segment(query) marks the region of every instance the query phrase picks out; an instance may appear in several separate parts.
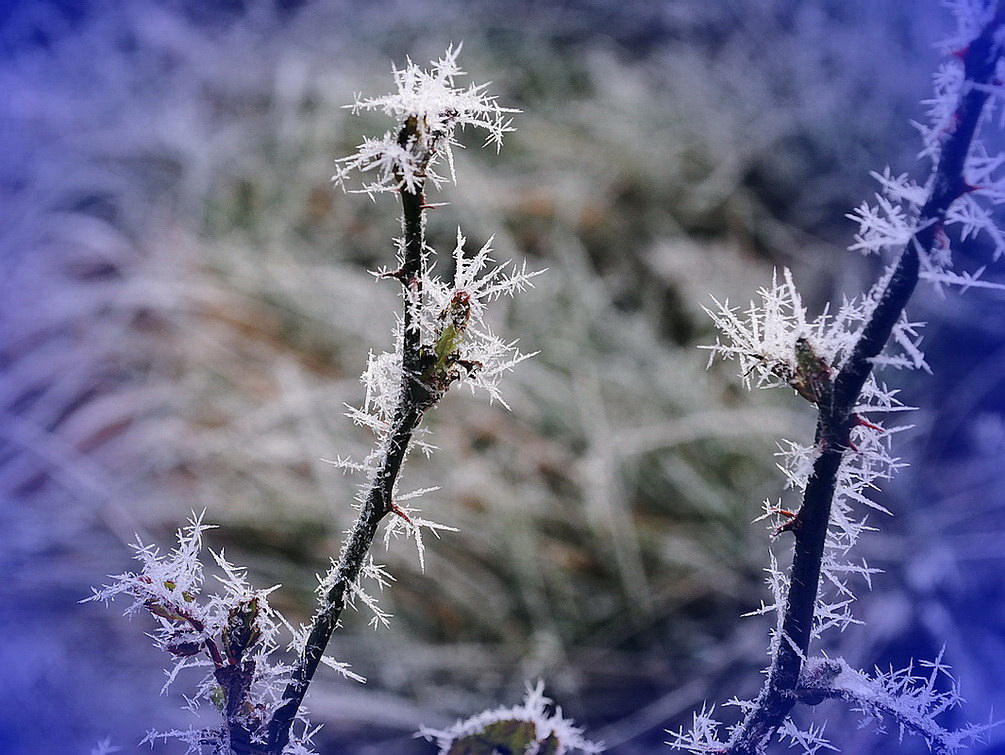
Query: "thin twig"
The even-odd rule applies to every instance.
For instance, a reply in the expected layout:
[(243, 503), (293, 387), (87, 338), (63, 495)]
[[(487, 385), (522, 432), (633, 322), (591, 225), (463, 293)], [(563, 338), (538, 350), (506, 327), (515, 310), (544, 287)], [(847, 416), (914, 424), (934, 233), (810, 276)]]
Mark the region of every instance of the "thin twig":
[[(828, 659), (810, 659), (808, 671), (792, 694), (798, 701), (814, 707), (826, 700), (843, 700), (854, 709), (866, 715), (883, 716), (892, 720), (903, 730), (911, 731), (924, 739), (933, 755), (951, 755), (958, 750), (958, 736), (940, 727), (932, 719), (913, 715), (895, 702), (895, 698), (889, 698), (870, 690), (870, 683), (860, 683), (865, 675), (852, 671), (844, 662)], [(853, 685), (841, 684), (839, 680), (844, 673), (852, 675)]]
[(321, 599), (319, 608), (312, 620), (308, 637), (283, 695), (284, 702), (274, 713), (268, 727), (268, 755), (279, 755), (289, 741), (291, 728), (329, 641), (336, 628), (347, 601), (347, 591), (357, 580), (381, 519), (393, 510), (393, 489), (413, 433), (430, 401), (429, 391), (420, 380), (420, 334), (414, 322), (414, 303), (421, 294), (421, 283), (424, 261), (423, 191), (410, 192), (403, 187), (400, 192), (403, 209), (404, 253), (399, 279), (405, 287), (402, 336), (402, 375), (399, 401), (386, 442), (383, 460), (374, 476), (358, 517), (343, 546), (336, 568), (333, 586)]
[(1005, 8), (1000, 8), (982, 32), (960, 55), (964, 61), (966, 81), (954, 116), (955, 127), (946, 140), (933, 173), (930, 194), (921, 211), (915, 235), (907, 243), (852, 352), (834, 380), (830, 400), (819, 407), (815, 440), (822, 449), (815, 461), (797, 518), (797, 525), (789, 528), (795, 535), (794, 556), (782, 620), (782, 637), (777, 638), (767, 680), (754, 704), (731, 737), (725, 752), (731, 755), (758, 755), (795, 705), (802, 664), (810, 644), (825, 541), (841, 458), (849, 447), (849, 434), (855, 422), (854, 408), (873, 367), (872, 360), (882, 350), (903, 313), (918, 281), (922, 254), (931, 252), (950, 205), (971, 188), (964, 183), (964, 165), (988, 95), (986, 85), (992, 81), (1002, 49), (995, 37), (1005, 20)]

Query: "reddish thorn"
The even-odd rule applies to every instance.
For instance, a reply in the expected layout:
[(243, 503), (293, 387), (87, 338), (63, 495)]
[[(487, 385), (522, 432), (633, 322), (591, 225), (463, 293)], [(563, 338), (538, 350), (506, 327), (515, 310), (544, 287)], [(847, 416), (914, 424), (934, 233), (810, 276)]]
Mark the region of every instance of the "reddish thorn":
[(854, 442), (848, 437), (847, 443), (847, 447), (854, 452), (860, 454), (861, 452)]
[(966, 56), (968, 55), (970, 47), (969, 45), (956, 49), (950, 53), (950, 56), (958, 59), (965, 62)]
[(403, 519), (410, 524), (414, 524), (406, 512), (395, 503), (391, 502), (389, 506), (389, 511), (399, 516)]
[(854, 417), (854, 426), (861, 426), (869, 428), (875, 430), (879, 432), (885, 432), (884, 428), (872, 423), (861, 416), (856, 414)]
[(972, 185), (965, 183), (963, 185), (964, 188), (960, 195), (964, 194), (982, 190), (984, 187), (980, 185)]
[(782, 515), (790, 520), (776, 527), (775, 534), (776, 536), (784, 532), (795, 532), (797, 528), (801, 525), (801, 520), (798, 513), (783, 509), (778, 509), (773, 512)]
[(389, 271), (378, 274), (378, 278), (383, 279), (394, 279), (400, 282), (404, 283), (404, 275), (403, 271), (400, 267), (399, 269), (393, 271)]

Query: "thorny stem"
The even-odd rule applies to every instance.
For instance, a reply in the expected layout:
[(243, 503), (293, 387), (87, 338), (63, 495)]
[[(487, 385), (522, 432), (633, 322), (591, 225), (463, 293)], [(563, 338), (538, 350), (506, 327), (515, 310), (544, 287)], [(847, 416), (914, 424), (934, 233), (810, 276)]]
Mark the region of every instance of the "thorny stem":
[(873, 366), (872, 359), (880, 353), (905, 309), (919, 279), (921, 255), (932, 251), (949, 206), (968, 190), (962, 171), (982, 112), (989, 95), (983, 87), (992, 81), (1003, 48), (995, 38), (1005, 21), (1005, 8), (1001, 7), (979, 36), (960, 54), (964, 63), (966, 80), (954, 116), (955, 129), (947, 136), (932, 177), (930, 194), (921, 211), (916, 232), (904, 249), (873, 311), (851, 353), (835, 378), (831, 401), (819, 407), (816, 434), (821, 451), (816, 459), (804, 493), (797, 525), (791, 528), (795, 536), (794, 555), (782, 618), (781, 635), (777, 640), (767, 679), (754, 705), (734, 732), (724, 752), (729, 755), (758, 755), (798, 700), (800, 671), (811, 640), (818, 586), (832, 502), (842, 456), (849, 446), (849, 434), (855, 422), (853, 410)]
[[(415, 429), (425, 409), (431, 405), (430, 391), (420, 382), (420, 334), (414, 319), (414, 309), (420, 297), (425, 248), (423, 211), (425, 202), (422, 190), (412, 192), (403, 187), (399, 190), (402, 202), (404, 243), (402, 265), (396, 275), (405, 287), (402, 336), (402, 377), (398, 403), (386, 442), (383, 460), (374, 477), (357, 519), (342, 546), (331, 588), (322, 598), (318, 609), (312, 620), (307, 640), (283, 694), (283, 702), (273, 715), (268, 727), (268, 755), (280, 755), (289, 741), (291, 728), (322, 657), (346, 604), (350, 587), (358, 578), (380, 522), (394, 507), (392, 496), (395, 483)], [(411, 119), (403, 128), (399, 141), (414, 134), (415, 122)]]
[(420, 413), (413, 401), (403, 392), (383, 462), (374, 479), (356, 522), (343, 545), (333, 586), (324, 596), (318, 611), (313, 618), (307, 640), (283, 695), (284, 703), (275, 711), (269, 725), (269, 753), (279, 755), (289, 741), (291, 727), (345, 606), (349, 587), (358, 577), (367, 553), (374, 539), (380, 521), (391, 511), (392, 491), (413, 431), (419, 421)]

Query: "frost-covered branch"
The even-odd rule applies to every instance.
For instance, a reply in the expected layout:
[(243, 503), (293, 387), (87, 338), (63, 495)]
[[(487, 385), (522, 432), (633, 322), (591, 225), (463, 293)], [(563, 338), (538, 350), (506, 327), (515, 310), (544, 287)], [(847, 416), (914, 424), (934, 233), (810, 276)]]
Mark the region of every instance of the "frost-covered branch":
[[(276, 706), (290, 667), (276, 657), (287, 645), (279, 638), (293, 628), (269, 603), (268, 596), (275, 588), (255, 591), (246, 580), (244, 570), (229, 563), (222, 552), (212, 554), (220, 573), (221, 592), (207, 591), (202, 563), (203, 534), (212, 527), (203, 523), (202, 516), (193, 516), (188, 525), (177, 532), (178, 546), (166, 554), (151, 544), (137, 543), (135, 550), (142, 569), (117, 575), (113, 583), (95, 592), (90, 600), (109, 601), (123, 594), (133, 599), (126, 613), (146, 612), (157, 621), (154, 643), (175, 661), (164, 686), (165, 691), (183, 673), (193, 670), (203, 673), (194, 695), (187, 697), (190, 709), (206, 704), (220, 712), (224, 725), (168, 731), (150, 731), (145, 740), (174, 739), (187, 743), (190, 754), (205, 751), (251, 755), (262, 752), (263, 736), (270, 713)], [(287, 752), (307, 755), (312, 732), (302, 715)], [(358, 679), (344, 664), (340, 669), (346, 676)]]
[[(1001, 254), (1000, 232), (973, 195), (982, 193), (997, 204), (998, 183), (992, 173), (1000, 164), (975, 139), (988, 99), (1001, 96), (1003, 10), (976, 1), (953, 4), (965, 38), (936, 77), (936, 97), (928, 104), (933, 126), (922, 128), (926, 154), (935, 167), (924, 187), (913, 184), (904, 176), (876, 175), (883, 189), (876, 207), (861, 206), (852, 217), (861, 224), (853, 249), (876, 252), (899, 247), (899, 257), (868, 294), (814, 318), (808, 317), (788, 270), (761, 293), (762, 303), (742, 314), (724, 302), (711, 314), (728, 338), (708, 348), (716, 355), (738, 360), (745, 380), (761, 386), (787, 385), (818, 408), (815, 441), (811, 448), (788, 442), (782, 448), (783, 468), (791, 486), (802, 491), (802, 504), (795, 513), (767, 503), (767, 515), (775, 518), (776, 534), (794, 534), (792, 567), (785, 573), (772, 559), (769, 582), (775, 602), (761, 609), (778, 615), (766, 682), (756, 700), (736, 703), (744, 712), (742, 720), (723, 740), (709, 710), (696, 717), (692, 731), (676, 733), (671, 745), (692, 751), (753, 755), (763, 753), (773, 734), (802, 742), (808, 753), (825, 746), (819, 732), (799, 732), (788, 716), (796, 702), (811, 640), (827, 627), (853, 624), (851, 576), (870, 581), (873, 570), (848, 558), (848, 552), (866, 528), (865, 519), (854, 514), (855, 503), (883, 511), (870, 497), (870, 490), (901, 466), (890, 452), (891, 431), (866, 418), (869, 414), (906, 409), (873, 374), (878, 365), (928, 369), (918, 347), (917, 326), (906, 319), (905, 308), (922, 274), (939, 285), (975, 281), (952, 272), (947, 225), (959, 225), (962, 237), (984, 231)], [(933, 716), (942, 711), (917, 709), (913, 729), (935, 731)]]
[[(847, 359), (843, 361), (825, 400), (818, 403), (816, 441), (821, 447), (804, 491), (802, 506), (788, 527), (795, 535), (794, 554), (780, 631), (767, 681), (756, 703), (730, 741), (729, 752), (738, 755), (751, 755), (763, 751), (764, 744), (782, 723), (796, 701), (793, 695), (811, 638), (817, 602), (817, 594), (831, 514), (831, 508), (844, 456), (849, 451), (851, 431), (858, 424), (855, 409), (861, 399), (864, 385), (872, 373), (873, 361), (887, 344), (917, 284), (922, 258), (930, 256), (950, 205), (969, 190), (963, 170), (988, 93), (964, 85), (953, 118), (955, 124), (942, 149), (930, 183), (929, 196), (918, 217), (915, 232), (905, 246), (896, 265), (882, 289)], [(966, 81), (986, 85), (993, 79), (1002, 51), (996, 37), (1005, 18), (1005, 11), (999, 11), (962, 54)]]
[[(364, 680), (324, 653), (346, 606), (366, 605), (379, 625), (389, 618), (363, 584), (368, 580), (382, 588), (392, 579), (369, 553), (381, 523), (388, 518), (384, 541), (402, 533), (415, 539), (420, 565), (424, 565), (422, 529), (435, 533), (454, 529), (422, 518), (411, 501), (426, 491), (398, 492), (397, 485), (403, 463), (412, 447), (431, 448), (420, 439), (422, 417), (458, 381), (483, 390), (500, 403), (499, 378), (528, 356), (493, 334), (483, 317), (492, 300), (529, 288), (536, 273), (492, 261), (491, 241), (470, 255), (458, 230), (451, 281), (432, 274), (434, 252), (425, 242), (426, 189), (442, 182), (434, 167), (445, 156), (453, 176), (452, 149), (457, 128), (467, 125), (483, 129), (496, 146), (511, 128), (507, 114), (481, 86), (456, 87), (458, 49), (451, 49), (427, 71), (410, 62), (394, 73), (398, 92), (383, 97), (357, 100), (354, 110), (380, 110), (394, 117), (399, 125), (381, 139), (367, 139), (354, 155), (339, 161), (334, 181), (345, 189), (353, 172), (365, 173), (364, 193), (397, 192), (402, 202), (402, 236), (397, 242), (397, 267), (377, 274), (401, 282), (404, 306), (393, 333), (394, 351), (370, 356), (362, 380), (366, 392), (361, 407), (350, 407), (346, 415), (378, 436), (372, 451), (361, 461), (337, 459), (337, 466), (366, 475), (355, 503), (359, 513), (329, 571), (319, 580), (317, 609), (308, 627), (294, 628), (267, 604), (268, 591), (252, 591), (242, 571), (214, 553), (223, 574), (224, 594), (202, 598), (203, 573), (199, 557), (205, 526), (199, 517), (179, 533), (179, 547), (164, 557), (153, 546), (137, 545), (142, 571), (124, 574), (94, 597), (107, 600), (124, 593), (135, 598), (130, 610), (145, 609), (161, 624), (156, 643), (178, 660), (169, 680), (187, 668), (201, 667), (207, 672), (190, 704), (208, 700), (225, 719), (222, 727), (150, 733), (146, 740), (178, 738), (193, 752), (232, 753), (236, 755), (307, 755), (313, 734), (302, 703), (320, 664), (328, 665), (344, 676)], [(293, 635), (287, 649), (297, 654), (292, 666), (271, 660), (281, 630)]]
[[(889, 721), (897, 725), (901, 735), (907, 730), (923, 738), (934, 755), (951, 755), (965, 746), (980, 742), (988, 727), (981, 725), (968, 725), (956, 730), (947, 730), (936, 721), (939, 715), (958, 706), (961, 700), (955, 680), (950, 674), (950, 668), (944, 664), (941, 653), (934, 661), (919, 664), (928, 674), (920, 674), (911, 666), (900, 670), (878, 671), (870, 674), (854, 669), (843, 659), (809, 658), (804, 665), (794, 695), (798, 701), (810, 705), (816, 705), (827, 699), (841, 699), (862, 715), (882, 726)], [(947, 689), (940, 689), (940, 683), (949, 685)]]
[(458, 51), (452, 49), (427, 72), (412, 63), (395, 72), (398, 92), (384, 97), (357, 100), (354, 109), (380, 109), (400, 120), (399, 131), (363, 143), (356, 154), (342, 161), (334, 180), (343, 186), (352, 171), (376, 172), (376, 180), (363, 186), (365, 192), (396, 191), (401, 195), (403, 236), (399, 241), (399, 267), (379, 276), (398, 280), (403, 288), (403, 312), (397, 328), (397, 351), (372, 358), (364, 379), (368, 391), (364, 408), (349, 413), (357, 421), (370, 426), (378, 435), (378, 445), (362, 464), (346, 464), (369, 474), (357, 518), (330, 573), (321, 582), (318, 607), (282, 700), (268, 727), (268, 753), (282, 753), (309, 686), (346, 605), (358, 596), (369, 602), (358, 585), (380, 523), (389, 514), (395, 518), (388, 531), (401, 526), (414, 536), (422, 559), (421, 526), (442, 527), (412, 517), (396, 501), (396, 482), (423, 414), (435, 405), (453, 383), (463, 379), (486, 388), (497, 398), (497, 377), (524, 358), (513, 345), (501, 342), (488, 331), (481, 318), (488, 301), (528, 286), (532, 276), (523, 269), (507, 275), (503, 267), (492, 267), (488, 243), (472, 258), (465, 258), (463, 237), (458, 233), (453, 284), (449, 285), (430, 275), (430, 250), (425, 241), (426, 186), (440, 184), (433, 168), (442, 155), (446, 155), (453, 176), (452, 146), (456, 127), (467, 124), (484, 128), (495, 145), (511, 127), (501, 109), (482, 87), (454, 88), (454, 77), (462, 74), (455, 59)]

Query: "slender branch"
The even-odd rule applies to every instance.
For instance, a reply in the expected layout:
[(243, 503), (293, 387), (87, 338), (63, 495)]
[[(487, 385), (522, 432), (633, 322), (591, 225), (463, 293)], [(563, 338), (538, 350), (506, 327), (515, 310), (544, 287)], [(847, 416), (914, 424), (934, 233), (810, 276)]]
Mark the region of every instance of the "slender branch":
[(893, 720), (903, 730), (908, 730), (924, 739), (933, 755), (951, 755), (959, 750), (949, 738), (951, 733), (936, 727), (927, 720), (907, 716), (894, 705), (887, 701), (861, 697), (848, 690), (834, 689), (798, 688), (794, 691), (794, 695), (800, 702), (807, 698), (814, 703), (820, 702), (824, 699), (832, 699), (843, 700), (851, 705), (854, 710), (859, 710), (867, 706), (875, 713), (881, 713)]
[(919, 215), (917, 230), (904, 249), (851, 353), (836, 376), (830, 398), (819, 407), (816, 435), (820, 450), (804, 493), (796, 525), (789, 528), (795, 534), (794, 555), (781, 626), (767, 680), (752, 708), (731, 737), (725, 752), (731, 755), (758, 755), (796, 703), (800, 671), (810, 643), (827, 529), (842, 456), (849, 446), (849, 434), (855, 422), (854, 408), (873, 367), (872, 359), (880, 353), (901, 317), (918, 281), (922, 255), (932, 250), (950, 205), (970, 189), (964, 181), (964, 165), (988, 95), (985, 85), (992, 81), (1002, 49), (995, 37), (1005, 20), (1005, 9), (1000, 8), (981, 34), (960, 54), (964, 62), (966, 79), (953, 120), (955, 126), (944, 143), (930, 183), (930, 194)]
[(924, 739), (933, 755), (951, 755), (957, 751), (961, 740), (974, 734), (976, 728), (948, 731), (937, 724), (931, 716), (922, 715), (897, 704), (897, 699), (884, 690), (875, 688), (875, 682), (860, 672), (853, 671), (844, 661), (818, 658), (809, 660), (808, 673), (804, 673), (793, 693), (797, 701), (814, 707), (826, 700), (844, 700), (851, 708), (867, 715), (888, 717), (904, 730), (911, 731)]
[[(357, 580), (381, 519), (393, 510), (393, 489), (413, 433), (430, 401), (430, 392), (419, 380), (421, 359), (420, 334), (414, 320), (414, 309), (420, 296), (424, 257), (423, 192), (402, 190), (404, 245), (402, 265), (398, 276), (405, 287), (402, 336), (402, 377), (398, 403), (387, 438), (382, 462), (374, 477), (357, 519), (342, 547), (332, 587), (321, 599), (319, 608), (312, 620), (307, 640), (283, 694), (284, 702), (274, 713), (268, 727), (268, 754), (279, 755), (289, 741), (291, 728), (329, 641), (336, 628), (347, 601), (347, 592)], [(410, 128), (406, 123), (403, 134)]]

